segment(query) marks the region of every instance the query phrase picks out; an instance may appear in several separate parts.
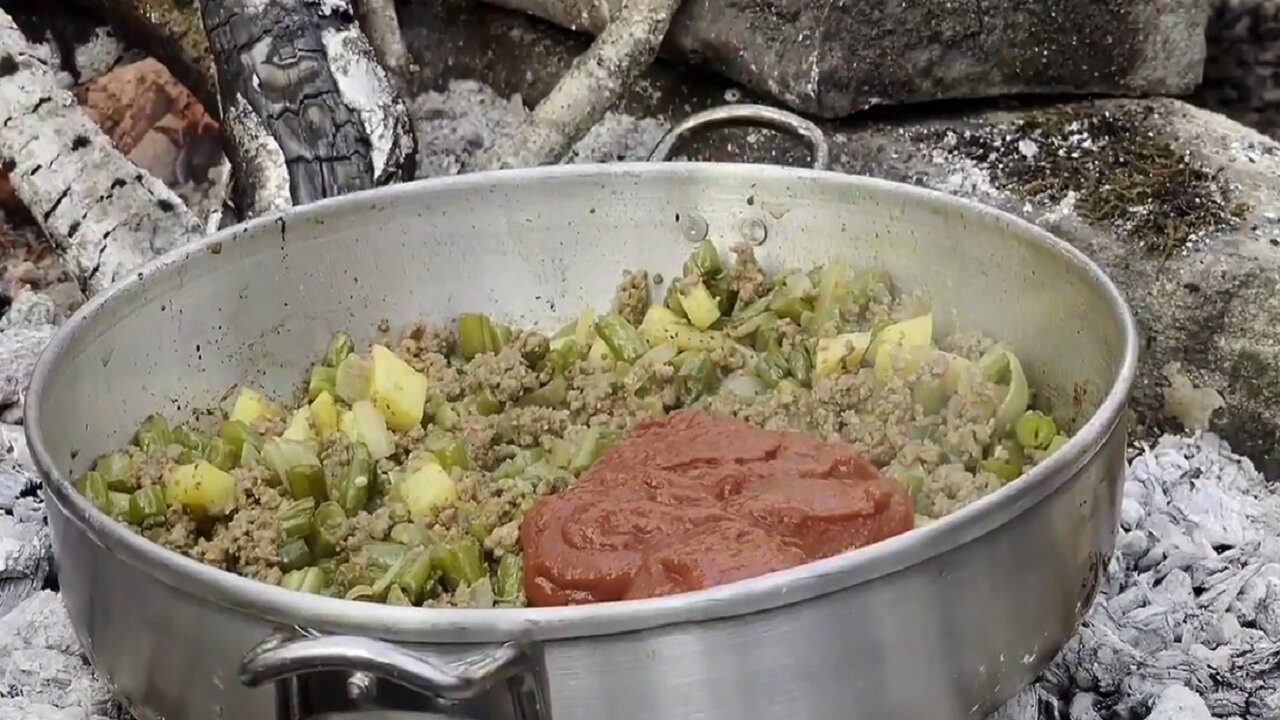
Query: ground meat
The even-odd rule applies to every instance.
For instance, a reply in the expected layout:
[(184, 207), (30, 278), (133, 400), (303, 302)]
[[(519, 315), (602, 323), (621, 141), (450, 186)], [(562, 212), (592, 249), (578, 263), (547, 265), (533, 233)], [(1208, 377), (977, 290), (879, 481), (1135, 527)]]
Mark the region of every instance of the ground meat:
[(624, 271), (622, 282), (618, 288), (612, 305), (614, 312), (618, 313), (635, 325), (640, 325), (649, 306), (650, 297), (649, 278), (647, 271)]
[(496, 354), (486, 354), (478, 356), (467, 366), (463, 381), (466, 394), (489, 393), (498, 403), (507, 403), (515, 401), (528, 392), (537, 389), (540, 385), (539, 373), (527, 365), (518, 348), (509, 347)]
[(751, 302), (759, 297), (765, 284), (765, 275), (756, 257), (752, 245), (741, 243), (733, 247), (734, 261), (730, 269), (730, 287), (737, 295), (739, 305), (744, 305)]

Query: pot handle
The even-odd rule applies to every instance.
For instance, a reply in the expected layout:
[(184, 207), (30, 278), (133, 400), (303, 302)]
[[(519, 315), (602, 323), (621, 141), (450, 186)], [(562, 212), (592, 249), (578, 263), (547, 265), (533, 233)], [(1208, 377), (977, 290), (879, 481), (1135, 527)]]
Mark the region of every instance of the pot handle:
[(308, 708), (303, 683), (308, 674), (325, 671), (348, 672), (346, 694), (352, 706), (377, 705), (380, 678), (438, 701), (452, 702), (472, 700), (506, 682), (513, 715), (518, 720), (550, 720), (540, 651), (533, 643), (518, 641), (489, 647), (460, 661), (438, 660), (390, 642), (360, 636), (318, 635), (305, 631), (273, 634), (245, 654), (238, 672), (241, 682), (250, 688), (273, 683), (277, 691), (277, 720), (300, 720), (325, 709)]
[(765, 105), (744, 103), (721, 106), (696, 113), (687, 117), (672, 127), (655, 146), (648, 158), (650, 162), (660, 162), (669, 159), (674, 147), (689, 134), (702, 128), (718, 126), (761, 126), (771, 128), (798, 136), (806, 141), (812, 152), (812, 168), (819, 170), (828, 170), (830, 162), (830, 149), (826, 136), (817, 124), (792, 112)]

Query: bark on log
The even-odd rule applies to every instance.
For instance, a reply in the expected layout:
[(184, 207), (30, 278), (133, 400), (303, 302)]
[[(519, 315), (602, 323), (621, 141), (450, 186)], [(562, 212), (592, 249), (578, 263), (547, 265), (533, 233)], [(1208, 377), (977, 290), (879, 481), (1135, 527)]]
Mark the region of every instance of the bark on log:
[(616, 18), (612, 19), (584, 54), (579, 56), (554, 88), (538, 105), (515, 135), (499, 141), (476, 158), (466, 170), (471, 171), (534, 166), (558, 162), (617, 102), (624, 88), (653, 61), (674, 14), (680, 5), (680, 0), (626, 0)]
[(394, 0), (358, 0), (358, 7), (361, 15), (360, 22), (380, 62), (390, 72), (397, 83), (406, 82), (410, 64), (410, 57), (401, 30), (399, 19)]
[(416, 148), (406, 109), (356, 22), (347, 0), (201, 0), (200, 4), (217, 71), (227, 154), (236, 170), (233, 197), (242, 215), (249, 216), (413, 177)]
[(201, 224), (170, 189), (123, 157), (80, 106), (70, 92), (59, 87), (47, 55), (29, 43), (10, 16), (0, 10), (0, 161), (16, 192), (63, 255), (80, 284), (89, 293), (99, 291), (140, 264), (201, 234)]

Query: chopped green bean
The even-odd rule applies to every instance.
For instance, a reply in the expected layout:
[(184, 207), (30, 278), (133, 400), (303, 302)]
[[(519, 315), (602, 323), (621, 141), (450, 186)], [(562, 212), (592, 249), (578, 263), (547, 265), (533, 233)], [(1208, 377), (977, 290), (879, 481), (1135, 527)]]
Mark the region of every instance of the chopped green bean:
[(697, 244), (685, 262), (683, 268), (683, 273), (686, 277), (695, 276), (702, 278), (713, 278), (719, 275), (723, 269), (720, 254), (712, 241), (704, 240)]
[(218, 437), (230, 444), (238, 456), (243, 456), (243, 450), (246, 445), (255, 447), (259, 445), (259, 439), (252, 429), (245, 423), (231, 420), (226, 420), (219, 426)]
[(495, 352), (498, 348), (498, 338), (491, 321), (486, 315), (475, 313), (467, 313), (459, 316), (457, 320), (457, 331), (459, 351), (464, 359), (469, 360), (481, 354)]
[(132, 497), (130, 493), (112, 491), (108, 491), (108, 514), (120, 520), (128, 522), (132, 520), (130, 514)]
[(410, 547), (423, 546), (433, 543), (434, 539), (427, 530), (412, 522), (406, 522), (395, 525), (390, 532), (390, 538), (394, 541)]
[(280, 586), (286, 589), (308, 593), (317, 594), (322, 591), (326, 583), (326, 574), (322, 568), (312, 566), (299, 568), (288, 572), (281, 578)]
[(109, 512), (110, 508), (109, 486), (105, 478), (100, 472), (90, 471), (80, 477), (75, 484), (78, 491), (92, 504), (103, 512)]
[(794, 321), (799, 321), (805, 313), (810, 311), (810, 305), (801, 297), (780, 297), (773, 302), (771, 309), (776, 316)]
[(286, 472), (284, 482), (291, 496), (296, 499), (311, 498), (321, 501), (327, 499), (327, 491), (323, 467), (317, 464), (308, 464), (291, 467)]
[(702, 351), (687, 351), (676, 358), (677, 371), (676, 382), (678, 397), (683, 405), (691, 405), (699, 399), (713, 392), (720, 381), (719, 375), (709, 353)]
[(865, 307), (871, 299), (871, 295), (876, 287), (882, 287), (887, 291), (892, 288), (892, 281), (887, 271), (879, 268), (863, 268), (854, 273), (849, 284), (849, 298), (856, 308)]
[(766, 352), (758, 358), (754, 371), (756, 376), (766, 387), (773, 388), (790, 376), (790, 366), (787, 360), (780, 351), (775, 349)]
[(821, 336), (829, 330), (829, 334), (837, 334), (838, 328), (828, 327), (839, 319), (839, 304), (847, 292), (846, 283), (847, 268), (844, 262), (839, 260), (832, 260), (822, 270), (819, 276), (818, 291), (813, 310), (805, 329), (813, 335)]
[(792, 348), (788, 358), (788, 364), (792, 377), (800, 384), (807, 387), (810, 386), (812, 377), (812, 361), (808, 352), (803, 346), (797, 345)]
[(312, 532), (312, 520), (316, 507), (316, 500), (309, 496), (283, 504), (277, 514), (282, 536), (288, 539), (295, 539), (306, 538)]
[(305, 540), (298, 538), (287, 540), (280, 546), (280, 568), (287, 572), (305, 567), (311, 564), (313, 560), (313, 555)]
[(362, 443), (352, 443), (349, 448), (350, 457), (348, 463), (341, 473), (337, 485), (335, 498), (347, 516), (353, 516), (364, 509), (369, 498), (373, 477), (373, 460), (369, 451)]
[(346, 357), (354, 352), (354, 342), (349, 334), (340, 331), (334, 333), (326, 349), (323, 360), (325, 366), (336, 369)]
[(134, 437), (134, 444), (144, 451), (149, 452), (153, 450), (167, 447), (170, 443), (170, 427), (168, 422), (162, 415), (154, 414), (145, 419), (141, 424)]
[(664, 296), (664, 306), (679, 318), (683, 320), (689, 319), (680, 300), (679, 284), (679, 280), (673, 280), (668, 287)]
[(351, 525), (347, 516), (338, 503), (330, 501), (320, 504), (313, 517), (313, 526), (312, 531), (308, 538), (308, 544), (315, 559), (325, 559), (335, 555), (340, 544), (350, 533)]
[(432, 453), (441, 466), (448, 471), (456, 467), (466, 471), (472, 467), (467, 452), (466, 445), (456, 436), (445, 432), (433, 431), (427, 435), (423, 442), (423, 447)]
[(549, 371), (555, 375), (562, 375), (581, 360), (584, 355), (582, 347), (572, 338), (555, 342), (542, 362), (542, 368)]
[(394, 542), (371, 541), (360, 547), (366, 557), (366, 565), (371, 569), (384, 572), (397, 564), (410, 548), (403, 544)]
[(733, 286), (732, 279), (727, 273), (705, 281), (707, 288), (713, 297), (717, 300), (718, 306), (722, 319), (730, 315), (736, 305), (738, 296)]
[(601, 316), (595, 323), (595, 329), (599, 337), (608, 347), (614, 358), (627, 363), (633, 363), (640, 359), (649, 349), (648, 343), (641, 332), (617, 312)]
[(599, 427), (590, 427), (575, 450), (568, 469), (575, 475), (579, 474), (589, 468), (612, 443), (612, 437)]
[(309, 401), (314, 401), (322, 394), (326, 392), (332, 395), (337, 395), (337, 383), (338, 369), (323, 365), (317, 365), (312, 368), (308, 381), (307, 394)]
[(1046, 449), (1057, 435), (1057, 426), (1053, 418), (1038, 411), (1027, 411), (1016, 422), (1014, 427), (1015, 435), (1018, 441), (1024, 448), (1033, 449)]
[(203, 457), (215, 466), (224, 471), (229, 471), (235, 468), (239, 462), (242, 453), (235, 449), (233, 445), (220, 437), (211, 438), (203, 451)]
[(374, 589), (369, 585), (362, 584), (351, 587), (344, 595), (344, 599), (348, 600), (372, 602), (377, 599)]
[(150, 486), (134, 491), (130, 496), (128, 513), (130, 522), (136, 525), (142, 524), (145, 520), (155, 517), (163, 517), (168, 509), (163, 488), (159, 486)]
[(129, 455), (123, 452), (115, 452), (103, 456), (97, 460), (94, 466), (94, 471), (99, 473), (106, 481), (110, 490), (121, 491), (131, 491), (137, 487), (137, 479), (134, 475), (134, 464)]
[(203, 434), (186, 426), (177, 426), (170, 431), (170, 441), (196, 453), (201, 453), (209, 440), (208, 436)]
[(399, 585), (391, 585), (386, 594), (385, 603), (390, 606), (413, 606), (412, 602), (406, 595)]
[(496, 599), (500, 602), (511, 604), (517, 602), (522, 592), (521, 583), (521, 557), (514, 554), (505, 554), (499, 561), (496, 573), (496, 581), (494, 587)]
[(1016, 479), (1021, 475), (1022, 468), (1010, 460), (995, 458), (991, 458), (980, 461), (979, 465), (979, 470), (994, 475), (1001, 480), (1005, 482), (1009, 482)]
[(569, 389), (568, 383), (562, 374), (554, 377), (545, 385), (522, 396), (516, 404), (520, 407), (538, 406), (552, 408), (561, 407), (566, 403)]
[(480, 544), (473, 538), (468, 537), (456, 542), (432, 547), (433, 560), (445, 583), (452, 591), (461, 586), (473, 584), (486, 575)]
[(411, 604), (420, 604), (426, 595), (426, 591), (434, 582), (438, 572), (432, 559), (431, 554), (426, 548), (418, 547), (410, 550), (402, 569), (396, 580), (397, 586), (404, 594)]

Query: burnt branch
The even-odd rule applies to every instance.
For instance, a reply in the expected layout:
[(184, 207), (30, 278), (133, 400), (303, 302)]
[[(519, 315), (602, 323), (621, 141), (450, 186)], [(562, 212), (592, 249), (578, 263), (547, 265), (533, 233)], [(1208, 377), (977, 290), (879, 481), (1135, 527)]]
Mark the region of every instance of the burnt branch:
[(405, 80), (410, 67), (410, 56), (403, 37), (394, 0), (357, 0), (360, 13), (360, 21), (366, 35), (379, 60), (398, 82)]
[(170, 189), (124, 157), (81, 107), (69, 91), (59, 87), (48, 54), (30, 43), (9, 15), (0, 10), (0, 166), (7, 172), (15, 191), (63, 257), (83, 288), (91, 293), (102, 289), (144, 262), (201, 234), (201, 224)]
[(475, 159), (466, 170), (471, 171), (532, 166), (558, 162), (617, 102), (624, 88), (640, 74), (654, 59), (681, 0), (625, 0), (616, 18), (612, 19), (586, 52), (579, 56), (549, 94), (542, 100), (515, 134), (496, 143)]
[(344, 0), (201, 0), (201, 8), (216, 67), (223, 110), (225, 146), (236, 172), (233, 196), (241, 213), (248, 216), (368, 188), (412, 176), (415, 146), (406, 110)]

